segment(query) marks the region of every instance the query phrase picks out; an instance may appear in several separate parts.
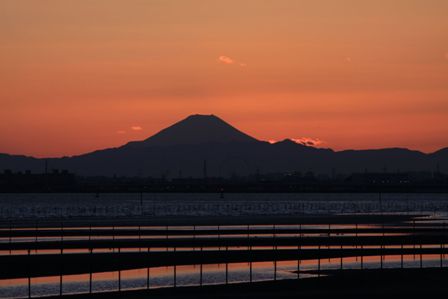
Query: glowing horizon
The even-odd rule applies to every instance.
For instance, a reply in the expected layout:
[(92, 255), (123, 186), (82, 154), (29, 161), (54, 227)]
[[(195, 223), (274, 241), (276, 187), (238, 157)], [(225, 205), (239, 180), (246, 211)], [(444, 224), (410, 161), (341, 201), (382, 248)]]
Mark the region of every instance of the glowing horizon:
[(287, 138), (336, 150), (402, 147), (431, 153), (448, 145), (448, 2), (437, 0), (358, 1), (354, 0), (203, 1), (199, 0), (182, 1), (94, 0), (88, 2), (47, 0), (35, 1), (3, 0), (0, 4), (0, 137), (0, 153), (23, 154), (39, 157), (56, 157), (79, 154), (122, 145), (132, 140), (142, 140), (191, 114), (215, 114), (240, 130), (260, 140), (282, 140)]

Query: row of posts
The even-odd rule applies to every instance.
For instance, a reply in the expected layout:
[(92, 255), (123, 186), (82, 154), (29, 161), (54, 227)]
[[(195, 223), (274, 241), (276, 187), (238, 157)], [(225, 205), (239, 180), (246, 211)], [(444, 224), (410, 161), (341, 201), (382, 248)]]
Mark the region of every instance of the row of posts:
[[(63, 266), (61, 263), (61, 274), (59, 277), (59, 295), (63, 296)], [(63, 250), (64, 234), (64, 226), (61, 222), (61, 243), (60, 256), (64, 254)], [(89, 272), (89, 293), (93, 292), (92, 286), (93, 280), (93, 271), (92, 267)], [(173, 286), (177, 288), (177, 266), (173, 265)], [(249, 262), (249, 282), (253, 282), (253, 263), (251, 259)], [(229, 263), (225, 263), (225, 284), (229, 284)], [(203, 262), (199, 266), (200, 273), (199, 286), (203, 286)], [(317, 276), (321, 276), (321, 259), (318, 253), (317, 264)], [(273, 280), (277, 280), (277, 261), (274, 256), (273, 265), (274, 269)], [(150, 289), (150, 267), (147, 268), (146, 288)], [(272, 225), (274, 244), (272, 248), (274, 251), (278, 249), (275, 244), (276, 232), (276, 226)], [(91, 267), (94, 256), (93, 248), (89, 247), (89, 263)], [(122, 290), (121, 270), (118, 270), (118, 291)], [(28, 280), (28, 298), (31, 298), (31, 278), (29, 275)], [(298, 257), (297, 262), (297, 278), (300, 279), (300, 267), (301, 261)], [(400, 267), (404, 269), (404, 255), (401, 253)], [(364, 267), (364, 259), (363, 255), (360, 255), (360, 265), (362, 270)], [(247, 238), (250, 239), (251, 234), (250, 229), (251, 229), (250, 225), (247, 225)], [(380, 256), (380, 269), (383, 269), (383, 262), (384, 258), (382, 254)], [(340, 270), (343, 270), (343, 257), (341, 251), (340, 264)], [(443, 255), (441, 252), (440, 257), (440, 267), (443, 267)], [(423, 268), (423, 258), (421, 253), (420, 256), (420, 268)], [(92, 228), (90, 225), (88, 240), (92, 240), (91, 232)], [(328, 230), (328, 237), (331, 237), (331, 226), (329, 223)], [(34, 241), (38, 242), (37, 232), (38, 228), (36, 224), (36, 236)], [(301, 247), (300, 244), (297, 248), (299, 257), (300, 256)], [(252, 245), (249, 244), (248, 249), (250, 254), (252, 251)], [(356, 238), (358, 235), (358, 226), (356, 223)], [(139, 239), (141, 237), (139, 225), (138, 230)], [(218, 226), (218, 238), (220, 238), (219, 229), (220, 231), (220, 226)], [(379, 248), (383, 249), (385, 245), (381, 244)], [(443, 249), (445, 245), (441, 244), (439, 248)], [(111, 239), (115, 239), (115, 234), (114, 232)], [(31, 255), (31, 250), (28, 250), (28, 255)], [(12, 239), (10, 234), (9, 241), (11, 243)], [(115, 227), (113, 227), (111, 231), (115, 232)], [(204, 247), (200, 246), (200, 251), (202, 251)], [(118, 253), (120, 253), (122, 249), (118, 248)], [(193, 232), (196, 230), (196, 226), (193, 227)], [(228, 251), (229, 247), (225, 247), (226, 252)], [(173, 247), (173, 251), (176, 252), (176, 247)], [(319, 244), (318, 251), (320, 251), (321, 247)], [(299, 231), (301, 231), (301, 225), (299, 225)], [(297, 237), (303, 237), (302, 233)], [(343, 250), (343, 246), (341, 245), (340, 249)], [(169, 234), (166, 234), (166, 238), (168, 238)], [(404, 245), (401, 245), (401, 249), (403, 249)], [(147, 248), (148, 252), (150, 252), (150, 248)], [(364, 248), (361, 244), (361, 250)], [(193, 238), (197, 235), (194, 233)], [(422, 249), (422, 245), (420, 245), (420, 249)], [(168, 231), (168, 226), (165, 227)], [(415, 228), (415, 221), (414, 223), (414, 230)]]

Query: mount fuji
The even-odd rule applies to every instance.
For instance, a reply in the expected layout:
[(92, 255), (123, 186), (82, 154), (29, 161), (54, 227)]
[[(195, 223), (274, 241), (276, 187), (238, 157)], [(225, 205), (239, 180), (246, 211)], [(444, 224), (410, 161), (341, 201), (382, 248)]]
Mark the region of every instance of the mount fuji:
[(330, 174), (333, 170), (342, 173), (363, 172), (367, 170), (373, 172), (381, 172), (386, 168), (391, 171), (431, 171), (448, 168), (448, 148), (429, 154), (402, 148), (393, 148), (374, 150), (354, 150), (336, 151), (303, 145), (288, 139), (273, 144), (253, 138), (213, 115), (192, 115), (144, 140), (130, 142), (120, 147), (101, 150), (77, 156), (58, 158), (41, 159), (30, 157), (5, 154), (0, 154), (0, 169), (9, 169), (13, 171), (22, 171), (43, 172), (45, 162), (51, 169), (65, 169), (76, 174), (86, 176), (113, 176), (190, 177), (202, 177), (204, 161), (206, 161), (208, 176), (219, 177), (227, 177), (233, 175), (243, 176), (260, 172), (266, 173), (299, 171), (303, 172), (310, 171)]

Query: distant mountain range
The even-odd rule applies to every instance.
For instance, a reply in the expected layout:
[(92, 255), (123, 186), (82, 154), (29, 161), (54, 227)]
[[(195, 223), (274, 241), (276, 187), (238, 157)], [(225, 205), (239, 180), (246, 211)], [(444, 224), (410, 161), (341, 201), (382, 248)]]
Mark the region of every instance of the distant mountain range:
[(242, 176), (257, 173), (293, 172), (292, 171), (323, 173), (329, 174), (333, 172), (345, 174), (354, 172), (412, 171), (431, 171), (448, 169), (448, 147), (429, 154), (402, 148), (391, 148), (375, 150), (352, 150), (336, 151), (302, 145), (288, 139), (273, 144), (258, 140), (240, 131), (214, 115), (192, 115), (143, 141), (134, 141), (120, 147), (101, 150), (73, 157), (41, 159), (30, 157), (5, 154), (0, 154), (0, 169), (8, 169), (16, 171), (44, 172), (46, 160), (50, 169), (63, 169), (85, 176), (115, 176), (190, 177), (228, 177), (234, 175)]

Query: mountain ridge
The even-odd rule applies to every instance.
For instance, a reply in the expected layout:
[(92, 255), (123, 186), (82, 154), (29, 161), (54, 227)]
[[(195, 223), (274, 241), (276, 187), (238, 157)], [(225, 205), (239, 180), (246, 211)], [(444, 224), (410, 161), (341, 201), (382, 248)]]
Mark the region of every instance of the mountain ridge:
[(124, 146), (142, 146), (146, 147), (151, 146), (168, 146), (188, 144), (215, 143), (249, 142), (258, 142), (260, 141), (248, 135), (237, 129), (213, 114), (208, 115), (194, 114), (172, 125), (141, 141), (134, 141), (127, 144)]
[(261, 171), (265, 173), (298, 171), (305, 172), (310, 171), (329, 174), (335, 169), (340, 173), (348, 173), (370, 171), (382, 171), (386, 169), (404, 171), (432, 171), (436, 169), (448, 169), (448, 147), (429, 154), (403, 148), (396, 148), (336, 151), (304, 145), (288, 139), (273, 143), (259, 140), (248, 135), (227, 123), (215, 115), (192, 115), (176, 123), (141, 141), (133, 141), (119, 147), (105, 149), (70, 157), (40, 159), (21, 155), (0, 154), (0, 169), (10, 169), (14, 171), (24, 171), (43, 172), (44, 162), (49, 164), (49, 168), (66, 169), (82, 176), (131, 176), (176, 177), (180, 172), (186, 177), (202, 177), (204, 161), (207, 161), (208, 175), (213, 176), (249, 175)]

